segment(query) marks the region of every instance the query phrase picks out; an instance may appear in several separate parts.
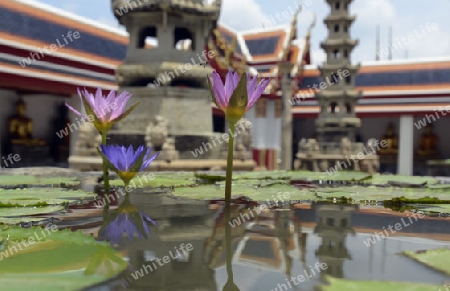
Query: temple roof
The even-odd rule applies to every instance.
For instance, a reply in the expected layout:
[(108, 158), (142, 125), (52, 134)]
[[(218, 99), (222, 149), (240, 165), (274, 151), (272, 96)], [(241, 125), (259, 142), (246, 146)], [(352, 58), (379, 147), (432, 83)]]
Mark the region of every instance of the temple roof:
[(265, 77), (276, 77), (278, 74), (278, 64), (282, 59), (284, 50), (290, 50), (290, 60), (294, 65), (292, 73), (295, 75), (298, 71), (298, 66), (302, 63), (302, 59), (307, 48), (307, 43), (306, 39), (291, 39), (292, 27), (290, 24), (269, 28), (264, 28), (238, 32), (221, 23), (218, 28), (223, 38), (229, 43), (236, 37), (237, 43), (236, 52), (244, 56), (248, 65), (255, 69)]
[[(65, 95), (76, 94), (77, 87), (86, 87), (89, 91), (99, 86), (107, 90), (114, 90), (118, 89), (115, 77), (115, 70), (125, 57), (127, 46), (129, 42), (127, 33), (122, 29), (114, 28), (32, 0), (9, 0), (0, 2), (0, 87), (21, 90)], [(356, 108), (356, 112), (432, 112), (438, 105), (447, 106), (450, 101), (450, 58), (437, 58), (375, 62), (363, 62), (356, 78), (356, 90), (364, 90), (363, 97)], [(317, 66), (308, 65), (302, 70), (301, 64), (310, 62), (308, 33), (304, 38), (291, 38), (297, 34), (290, 25), (239, 32), (232, 29), (223, 24), (219, 24), (218, 29), (225, 40), (229, 43), (235, 36), (237, 39), (236, 54), (244, 56), (248, 66), (259, 72), (262, 76), (277, 79), (279, 62), (287, 55), (290, 62), (296, 64), (291, 73), (300, 76), (298, 80), (300, 89), (294, 94), (306, 96), (299, 107), (294, 108), (294, 113), (306, 115), (318, 112), (317, 104), (309, 88), (322, 81)], [(40, 58), (36, 57), (45, 47), (49, 48), (53, 44), (58, 45), (57, 50)], [(71, 41), (67, 36), (68, 31), (79, 32), (81, 38)], [(269, 98), (278, 98), (276, 94)], [(33, 52), (35, 59), (30, 58)], [(387, 104), (392, 100), (395, 104)]]

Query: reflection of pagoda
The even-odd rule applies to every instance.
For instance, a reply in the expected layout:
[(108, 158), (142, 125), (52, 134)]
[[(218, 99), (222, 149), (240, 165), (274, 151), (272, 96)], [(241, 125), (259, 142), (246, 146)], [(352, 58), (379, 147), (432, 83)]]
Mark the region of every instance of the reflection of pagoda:
[[(147, 213), (155, 219), (159, 226), (151, 229), (152, 233), (147, 240), (134, 240), (126, 245), (129, 252), (130, 263), (135, 271), (141, 269), (144, 265), (157, 266), (152, 270), (147, 267), (148, 273), (135, 281), (129, 274), (122, 282), (126, 291), (141, 290), (168, 291), (215, 291), (217, 288), (214, 276), (215, 272), (204, 262), (204, 241), (211, 234), (212, 216), (208, 206), (210, 202), (186, 201), (169, 199), (168, 197), (154, 193), (150, 194), (146, 193), (133, 193), (132, 202), (141, 210)], [(170, 251), (175, 258), (181, 244), (192, 244), (192, 251), (185, 253), (179, 251), (180, 255), (175, 259), (171, 258)], [(163, 256), (168, 256), (171, 261), (160, 266), (155, 261), (158, 257), (163, 264)]]
[(359, 205), (346, 205), (324, 204), (314, 204), (313, 206), (317, 213), (319, 221), (314, 230), (315, 233), (322, 238), (322, 243), (316, 253), (320, 261), (327, 264), (328, 268), (321, 273), (322, 275), (327, 274), (337, 278), (343, 278), (343, 261), (352, 259), (346, 247), (346, 243), (345, 241), (348, 234), (354, 235), (355, 231), (351, 227), (351, 212), (359, 209)]
[[(291, 224), (290, 215), (291, 211), (272, 211), (266, 215), (260, 214), (257, 221), (253, 220), (247, 221), (232, 229), (231, 239), (233, 252), (232, 261), (234, 265), (238, 265), (281, 273), (288, 275), (290, 274), (293, 260), (300, 260), (305, 263), (305, 258), (306, 234), (301, 232), (300, 225), (295, 221)], [(218, 269), (225, 266), (224, 228), (219, 215), (212, 237), (207, 240), (206, 245), (206, 258), (211, 268)], [(243, 206), (240, 210), (236, 208), (231, 211), (232, 219), (238, 217), (240, 212), (245, 210)]]

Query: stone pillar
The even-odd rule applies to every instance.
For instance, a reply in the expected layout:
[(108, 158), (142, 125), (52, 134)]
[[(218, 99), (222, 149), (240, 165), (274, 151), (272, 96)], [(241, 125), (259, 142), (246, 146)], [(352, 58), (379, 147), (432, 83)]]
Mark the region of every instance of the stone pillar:
[(409, 115), (403, 115), (400, 117), (399, 138), (399, 152), (397, 166), (398, 164), (397, 174), (406, 175), (412, 175), (413, 173), (413, 129), (414, 131), (413, 122), (413, 116)]
[(293, 132), (292, 119), (291, 104), (290, 100), (292, 97), (292, 93), (293, 89), (292, 82), (290, 75), (293, 65), (289, 62), (282, 62), (279, 66), (282, 76), (281, 82), (282, 92), (282, 105), (281, 128), (281, 165), (280, 170), (292, 170), (292, 136)]

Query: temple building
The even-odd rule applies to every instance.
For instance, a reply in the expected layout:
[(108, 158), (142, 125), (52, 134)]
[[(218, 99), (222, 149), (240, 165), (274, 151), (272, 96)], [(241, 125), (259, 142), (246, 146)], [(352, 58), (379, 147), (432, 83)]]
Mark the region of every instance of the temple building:
[[(13, 0), (0, 2), (0, 92), (3, 104), (0, 108), (0, 142), (2, 155), (7, 155), (13, 151), (24, 156), (23, 166), (37, 164), (67, 165), (67, 158), (73, 153), (78, 134), (83, 122), (63, 108), (65, 102), (76, 108), (81, 108), (76, 88), (85, 88), (92, 92), (98, 87), (104, 90), (119, 90), (116, 72), (125, 59), (131, 60), (127, 53), (130, 42), (129, 34), (121, 29), (112, 27), (30, 0)], [(427, 161), (450, 158), (450, 150), (445, 146), (450, 138), (446, 133), (447, 109), (450, 99), (450, 57), (444, 58), (366, 62), (362, 61), (354, 81), (356, 91), (363, 91), (362, 96), (354, 107), (354, 115), (362, 121), (355, 137), (356, 142), (375, 138), (386, 141), (389, 145), (377, 153), (380, 157), (380, 170), (408, 174), (426, 174)], [(314, 32), (311, 26), (307, 31), (297, 32), (297, 17), (303, 17), (299, 12), (288, 25), (262, 29), (257, 34), (253, 31), (236, 31), (222, 23), (213, 29), (204, 49), (218, 54), (209, 59), (209, 67), (219, 71), (229, 67), (239, 71), (247, 70), (272, 79), (271, 84), (259, 102), (247, 113), (246, 118), (253, 123), (253, 158), (260, 168), (278, 169), (281, 145), (281, 116), (282, 112), (280, 64), (287, 61), (293, 65), (290, 74), (293, 85), (292, 107), (293, 125), (293, 157), (298, 150), (298, 144), (303, 139), (315, 138), (317, 134), (315, 120), (319, 117), (320, 107), (315, 96), (321, 82), (319, 67), (311, 64), (309, 35)], [(176, 39), (180, 40), (176, 45), (179, 50), (186, 50), (201, 43), (184, 30), (179, 30)], [(221, 113), (211, 102), (213, 132), (226, 132), (226, 124)], [(142, 49), (152, 47), (153, 43), (143, 40)], [(153, 36), (154, 32), (147, 30), (148, 36)], [(182, 83), (169, 85), (184, 87)]]

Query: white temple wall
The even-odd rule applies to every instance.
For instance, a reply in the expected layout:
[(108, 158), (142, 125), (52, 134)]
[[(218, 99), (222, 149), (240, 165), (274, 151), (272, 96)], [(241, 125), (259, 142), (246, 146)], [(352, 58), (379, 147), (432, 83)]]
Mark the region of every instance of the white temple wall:
[(245, 118), (252, 122), (253, 146), (254, 149), (275, 149), (279, 152), (281, 148), (281, 118), (275, 118), (275, 100), (266, 100), (266, 107), (265, 118), (261, 117), (256, 117), (256, 107), (254, 107), (247, 112)]

